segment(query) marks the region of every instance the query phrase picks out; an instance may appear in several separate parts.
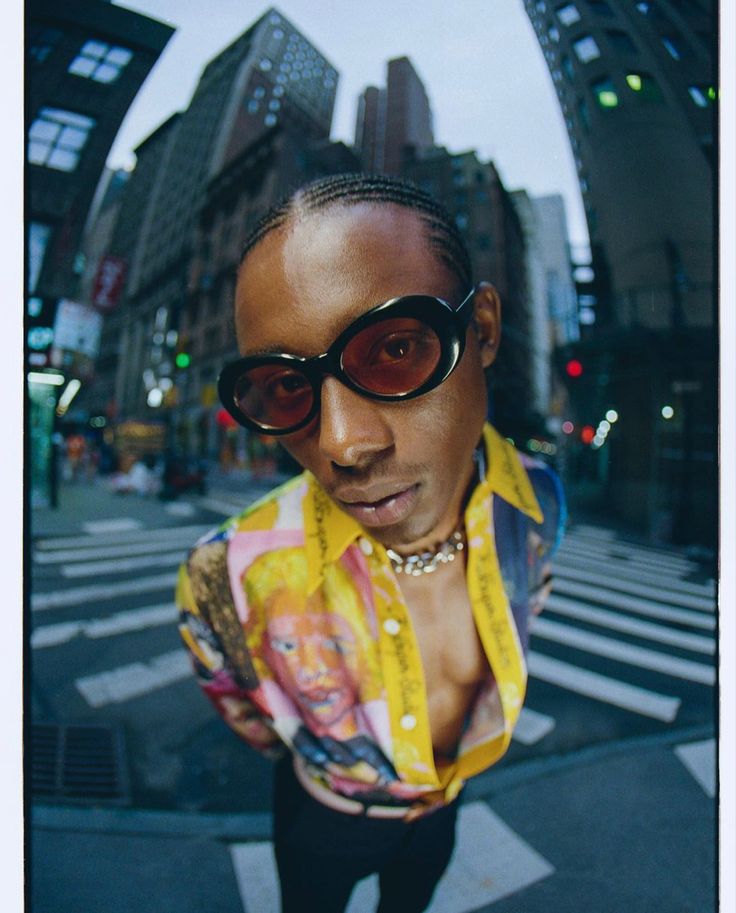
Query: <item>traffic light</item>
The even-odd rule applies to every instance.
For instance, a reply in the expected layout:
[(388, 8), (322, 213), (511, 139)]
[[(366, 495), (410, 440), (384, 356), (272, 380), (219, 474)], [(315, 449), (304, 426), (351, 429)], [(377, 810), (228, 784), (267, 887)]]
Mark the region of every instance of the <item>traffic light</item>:
[(565, 372), (569, 378), (579, 378), (583, 373), (583, 365), (578, 359), (572, 358), (567, 361), (565, 365)]
[(191, 362), (191, 357), (189, 353), (189, 339), (188, 334), (179, 334), (176, 344), (175, 353), (175, 364), (177, 368), (182, 369), (188, 368)]

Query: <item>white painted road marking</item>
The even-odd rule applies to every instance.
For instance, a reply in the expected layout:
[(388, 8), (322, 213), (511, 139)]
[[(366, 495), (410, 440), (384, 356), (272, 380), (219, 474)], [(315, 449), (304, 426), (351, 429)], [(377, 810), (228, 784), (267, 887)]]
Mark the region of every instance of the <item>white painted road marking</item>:
[(181, 535), (177, 530), (169, 529), (165, 531), (158, 531), (158, 535), (147, 540), (113, 545), (97, 546), (82, 548), (58, 549), (47, 551), (35, 551), (33, 558), (35, 563), (41, 565), (48, 565), (87, 560), (94, 560), (110, 558), (120, 558), (162, 552), (180, 545), (183, 550), (194, 546), (195, 538), (189, 531)]
[(668, 696), (619, 681), (530, 650), (527, 659), (529, 674), (535, 678), (599, 701), (666, 722), (672, 722), (677, 715), (681, 702), (679, 698)]
[(641, 668), (662, 673), (689, 681), (712, 686), (715, 682), (715, 669), (711, 666), (652, 650), (543, 618), (538, 616), (534, 621), (532, 631), (532, 638), (540, 638)]
[(117, 518), (108, 520), (88, 521), (81, 524), (84, 531), (91, 535), (98, 533), (105, 533), (136, 530), (142, 528), (142, 521), (131, 518)]
[(672, 589), (667, 589), (660, 586), (650, 586), (640, 582), (638, 573), (633, 581), (628, 575), (609, 573), (601, 574), (600, 566), (593, 572), (563, 565), (556, 563), (555, 568), (557, 578), (572, 580), (595, 584), (602, 584), (612, 589), (633, 595), (651, 598), (657, 601), (702, 611), (713, 612), (715, 608), (714, 598), (710, 596), (699, 596), (683, 593), (678, 593)]
[(170, 602), (118, 613), (106, 618), (82, 620), (43, 626), (34, 630), (31, 636), (31, 648), (39, 648), (55, 646), (69, 641), (78, 635), (93, 639), (137, 631), (152, 627), (175, 622), (178, 616), (178, 612), (174, 604)]
[(100, 576), (127, 573), (147, 568), (171, 567), (179, 564), (187, 558), (187, 549), (181, 548), (175, 551), (171, 551), (160, 554), (96, 561), (81, 562), (64, 565), (60, 568), (62, 576), (69, 578), (75, 578), (89, 576)]
[(545, 605), (545, 613), (550, 612), (658, 642), (709, 655), (715, 655), (715, 642), (713, 638), (685, 632), (666, 626), (640, 620), (628, 615), (586, 605), (564, 597), (557, 596), (553, 593), (548, 599)]
[[(635, 576), (638, 583), (646, 583), (660, 588), (663, 595), (666, 599), (672, 591), (676, 594), (685, 593), (713, 600), (715, 593), (715, 583), (711, 580), (703, 583), (681, 580), (680, 578), (644, 570), (636, 569)], [(577, 553), (565, 555), (558, 552), (554, 558), (555, 568), (559, 570), (576, 569), (586, 570), (600, 581), (603, 561), (599, 558), (586, 557)], [(624, 575), (628, 578), (631, 574), (631, 566), (629, 562), (615, 559), (605, 559), (606, 583), (612, 578), (621, 580)]]
[[(552, 865), (500, 819), (484, 802), (477, 801), (460, 806), (458, 818), (456, 848), (448, 869), (438, 887), (427, 913), (470, 913), (516, 893), (554, 873)], [(248, 913), (279, 913), (278, 884), (271, 843), (258, 842), (231, 845), (231, 856), (244, 910)], [(377, 876), (357, 884), (346, 913), (368, 913), (375, 910), (378, 899)]]
[(703, 741), (675, 746), (675, 753), (710, 798), (715, 797), (716, 789), (716, 762), (715, 739), (711, 738)]
[(77, 679), (75, 685), (80, 693), (91, 707), (97, 708), (114, 703), (120, 703), (142, 695), (147, 695), (160, 688), (178, 681), (192, 677), (192, 667), (188, 656), (182, 648), (158, 656), (146, 663), (137, 662), (98, 674)]
[(242, 501), (234, 502), (226, 501), (218, 498), (202, 496), (196, 499), (197, 505), (206, 509), (228, 516), (236, 516), (243, 512), (249, 503), (247, 498)]
[(41, 611), (77, 605), (90, 602), (109, 600), (122, 595), (128, 595), (160, 590), (172, 589), (176, 585), (177, 573), (170, 573), (161, 575), (128, 581), (123, 581), (114, 583), (98, 584), (45, 593), (34, 594), (31, 598), (31, 607), (33, 611)]
[(513, 732), (513, 739), (525, 745), (532, 745), (539, 741), (555, 727), (555, 718), (535, 711), (527, 707), (523, 707), (521, 711), (515, 728)]
[(582, 598), (586, 601), (598, 601), (608, 606), (634, 612), (638, 614), (714, 631), (716, 622), (713, 615), (686, 609), (679, 609), (655, 602), (610, 591), (606, 589), (559, 579), (554, 582), (555, 592)]
[(72, 536), (51, 537), (38, 540), (34, 544), (37, 550), (53, 550), (63, 548), (69, 549), (108, 545), (112, 546), (123, 542), (127, 543), (156, 540), (163, 536), (171, 534), (178, 535), (192, 535), (192, 542), (213, 528), (212, 522), (208, 524), (194, 524), (186, 526), (148, 528), (144, 530), (140, 529), (105, 535), (100, 534), (70, 537)]
[(665, 574), (678, 574), (682, 575), (700, 570), (699, 566), (694, 562), (671, 555), (665, 552), (650, 556), (642, 554), (637, 548), (617, 543), (613, 543), (603, 546), (584, 544), (569, 536), (564, 539), (559, 551), (572, 558), (581, 551), (587, 555), (598, 558), (604, 563), (610, 559), (616, 559), (625, 560), (627, 565), (631, 570), (644, 569)]

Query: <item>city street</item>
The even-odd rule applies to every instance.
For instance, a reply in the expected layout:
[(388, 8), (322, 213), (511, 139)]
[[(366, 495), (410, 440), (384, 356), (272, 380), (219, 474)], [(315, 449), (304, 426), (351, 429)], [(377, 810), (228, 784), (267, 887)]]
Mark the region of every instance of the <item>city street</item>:
[[(58, 812), (64, 807), (83, 833), (82, 816), (92, 807), (140, 815), (169, 812), (199, 813), (201, 821), (228, 820), (230, 861), (230, 909), (258, 913), (275, 912), (273, 868), (267, 841), (271, 767), (229, 732), (199, 692), (177, 635), (173, 593), (177, 565), (198, 536), (269, 487), (264, 481), (168, 502), (110, 495), (101, 483), (63, 487), (59, 512), (34, 512), (30, 645), (34, 783), (39, 845), (59, 854)], [(704, 566), (683, 553), (636, 544), (601, 526), (575, 522), (574, 516), (555, 565), (555, 588), (544, 614), (536, 619), (531, 642), (528, 698), (509, 753), (502, 763), (470, 783), (461, 820), (460, 843), (497, 854), (499, 842), (516, 861), (503, 886), (496, 883), (475, 895), (467, 888), (468, 872), (450, 875), (432, 909), (439, 913), (466, 913), (474, 909), (513, 910), (519, 890), (562, 911), (551, 899), (566, 888), (557, 852), (583, 859), (589, 877), (603, 877), (594, 846), (577, 847), (574, 826), (556, 843), (529, 822), (545, 814), (537, 775), (555, 775), (559, 815), (573, 817), (586, 795), (601, 812), (614, 800), (622, 813), (628, 801), (652, 820), (673, 812), (659, 803), (671, 781), (694, 810), (688, 839), (698, 842), (697, 886), (682, 873), (682, 884), (668, 885), (674, 901), (658, 910), (709, 910), (713, 899), (715, 754), (715, 640), (714, 583)], [(350, 913), (369, 910), (372, 885), (367, 881), (354, 898)], [(617, 822), (607, 838), (613, 843), (625, 822)], [(645, 783), (642, 795), (636, 793), (637, 779)]]

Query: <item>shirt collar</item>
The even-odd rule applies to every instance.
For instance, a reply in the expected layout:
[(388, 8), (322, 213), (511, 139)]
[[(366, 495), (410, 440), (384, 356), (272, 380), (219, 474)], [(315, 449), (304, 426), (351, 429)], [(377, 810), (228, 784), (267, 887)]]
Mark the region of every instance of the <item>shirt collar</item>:
[[(309, 471), (305, 472), (307, 488), (303, 503), (305, 542), (308, 571), (308, 594), (314, 592), (324, 580), (324, 568), (339, 559), (351, 544), (367, 534), (359, 523), (340, 509), (321, 487), (314, 476)], [(473, 495), (473, 501), (488, 494), (495, 493), (538, 523), (542, 523), (543, 517), (526, 472), (514, 447), (487, 423), (483, 430), (483, 441), (485, 446), (487, 471)]]

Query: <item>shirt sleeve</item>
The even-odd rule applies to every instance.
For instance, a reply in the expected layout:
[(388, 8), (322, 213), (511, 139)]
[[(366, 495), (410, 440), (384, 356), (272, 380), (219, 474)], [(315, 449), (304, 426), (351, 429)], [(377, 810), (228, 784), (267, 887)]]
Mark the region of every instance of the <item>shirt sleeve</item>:
[(179, 632), (190, 657), (197, 682), (228, 726), (250, 746), (269, 757), (276, 758), (283, 754), (284, 746), (274, 729), (270, 717), (256, 705), (247, 686), (252, 671), (236, 669), (223, 642), (223, 625), (219, 624), (219, 635), (211, 620), (211, 615), (218, 610), (216, 606), (208, 605), (206, 611), (202, 611), (194, 595), (195, 588), (189, 566), (185, 563), (180, 569), (176, 592), (176, 601), (179, 612)]

